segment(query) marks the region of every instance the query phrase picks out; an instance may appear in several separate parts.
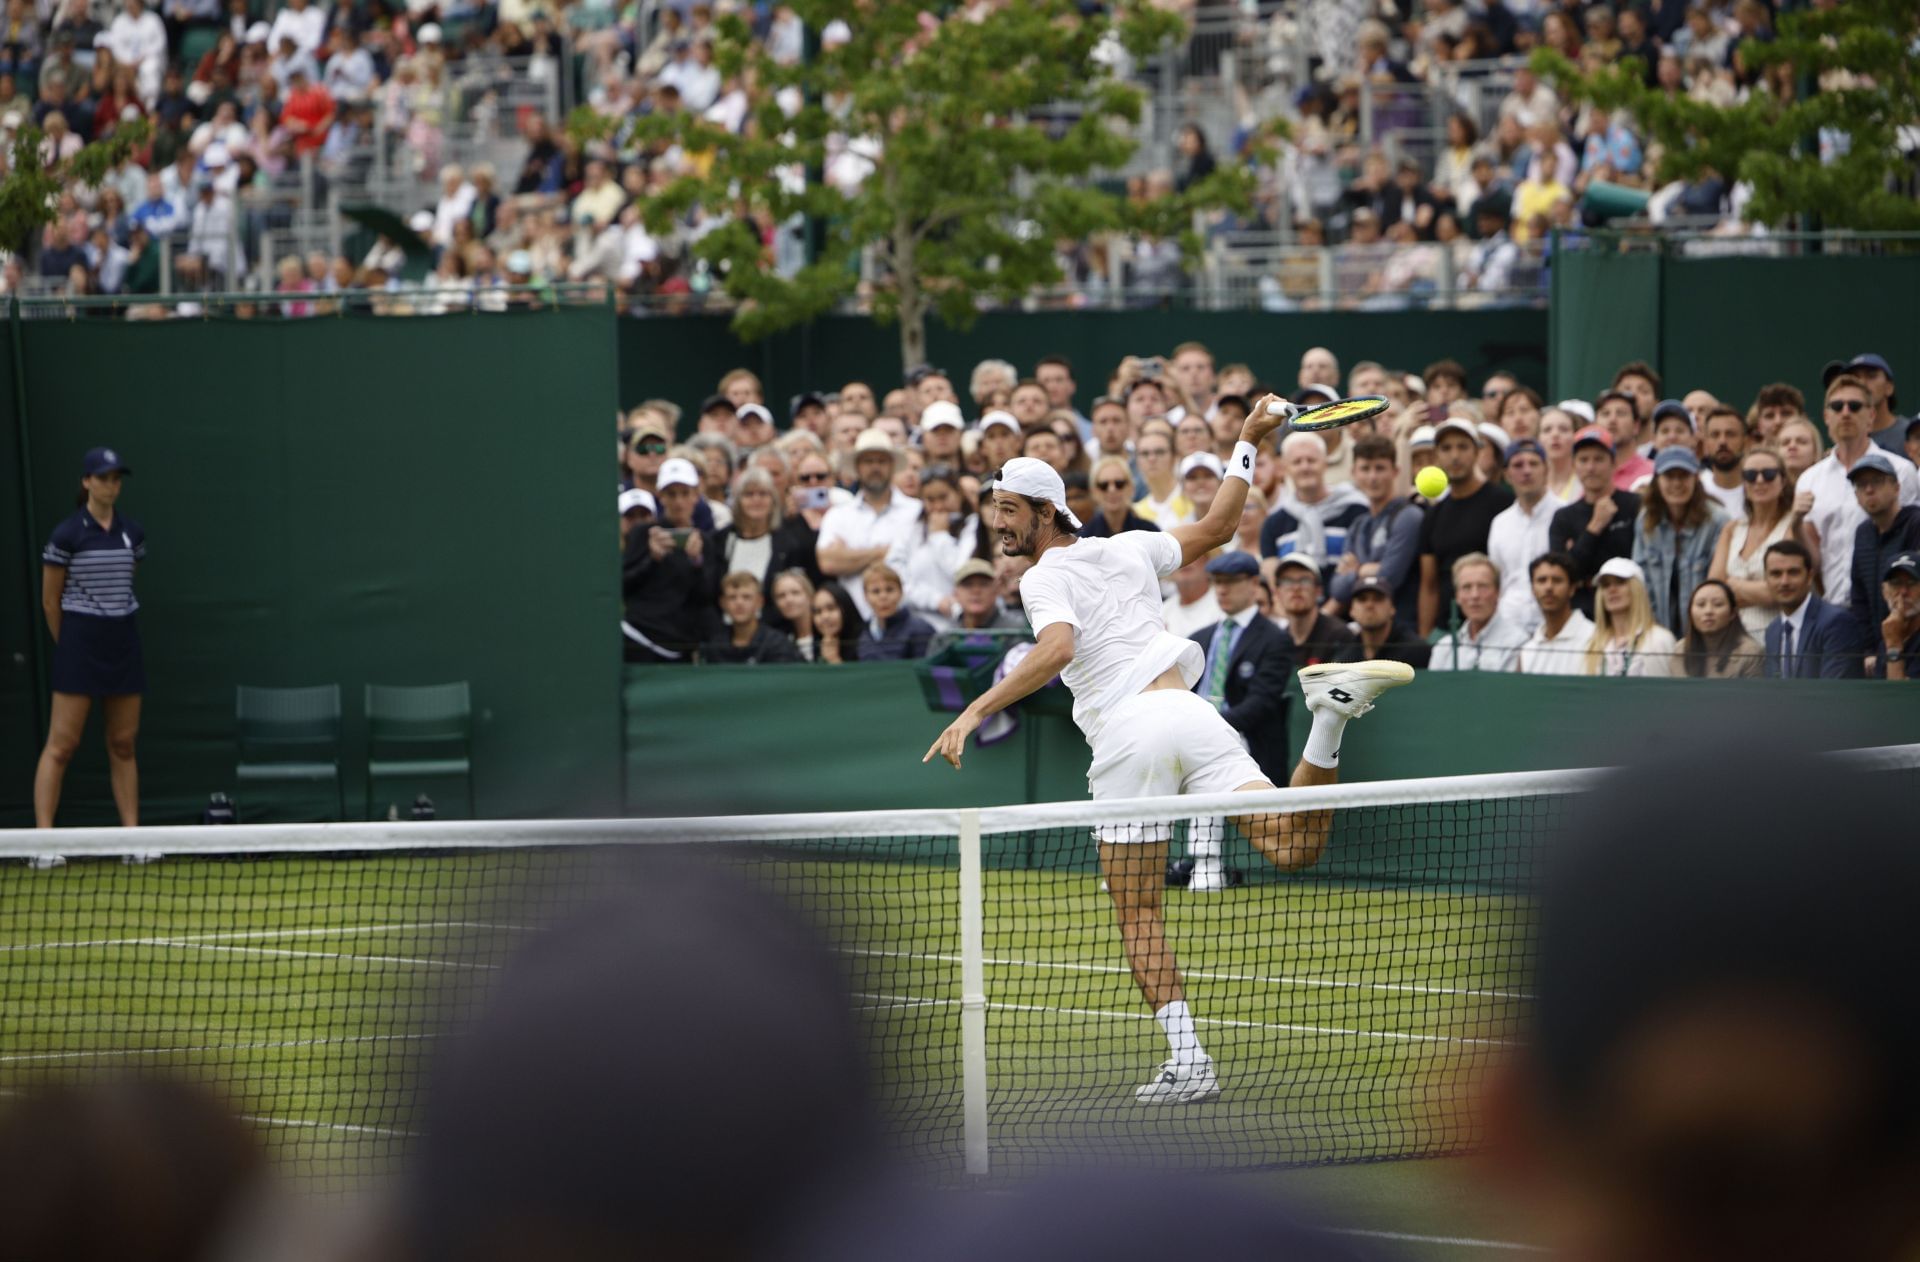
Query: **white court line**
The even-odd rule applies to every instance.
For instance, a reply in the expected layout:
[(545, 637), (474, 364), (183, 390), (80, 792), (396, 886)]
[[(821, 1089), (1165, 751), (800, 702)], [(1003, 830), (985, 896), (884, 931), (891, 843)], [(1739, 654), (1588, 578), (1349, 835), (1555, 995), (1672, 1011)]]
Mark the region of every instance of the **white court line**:
[[(1372, 990), (1483, 998), (1531, 1000), (1534, 996), (1523, 992), (1423, 986), (1415, 984), (1376, 983), (1284, 976), (1264, 976), (1192, 970), (1181, 970), (1184, 977), (1212, 980), (1249, 982), (1272, 985)], [(1117, 966), (1047, 961), (987, 956), (982, 963), (989, 965), (1131, 975), (1131, 969)], [(840, 948), (841, 953), (861, 956), (914, 959), (954, 963), (961, 962), (961, 956), (859, 948)]]
[[(241, 1114), (240, 1119), (258, 1124), (281, 1128), (318, 1129), (355, 1134), (366, 1134), (402, 1138), (417, 1138), (419, 1133), (405, 1130), (360, 1124), (336, 1123), (307, 1119), (293, 1119), (259, 1115)], [(0, 1089), (0, 1097), (19, 1097), (28, 1093), (18, 1089)]]
[(105, 1049), (0, 1055), (0, 1063), (24, 1063), (84, 1059), (102, 1059), (196, 1055), (219, 1052), (286, 1049), (435, 1039), (440, 1035), (433, 1033), (334, 1037), (158, 1048), (124, 1049)]
[(165, 948), (281, 957), (325, 959), (346, 961), (400, 964), (404, 965), (479, 971), (494, 971), (502, 966), (494, 964), (481, 964), (420, 957), (371, 955), (278, 948), (233, 946), (171, 939), (151, 939), (151, 944)]
[(1322, 1227), (1318, 1229), (1328, 1234), (1382, 1239), (1402, 1242), (1430, 1244), (1455, 1247), (1545, 1253), (1551, 1251), (1544, 1247), (1524, 1243), (1470, 1238), (1429, 1235), (1391, 1231), (1352, 1228)]
[(308, 929), (285, 929), (175, 935), (0, 945), (0, 953), (105, 948), (208, 941), (207, 942), (358, 935), (433, 929), (466, 928), (502, 931), (525, 931), (529, 927), (458, 921), (441, 921)]
[[(1196, 1016), (1191, 1019), (1199, 1025), (1415, 1042), (1432, 1042), (1488, 1046), (1514, 1046), (1510, 1041), (1406, 1032), (1379, 1031), (1288, 1023), (1268, 1023), (1245, 1020)], [(1155, 1017), (1147, 1013), (987, 1001), (986, 1008), (996, 1010), (1085, 1016), (1132, 1021), (1152, 1021)], [(854, 998), (878, 1001), (874, 1006), (950, 1006), (959, 1004), (959, 1000), (869, 993), (858, 993)]]

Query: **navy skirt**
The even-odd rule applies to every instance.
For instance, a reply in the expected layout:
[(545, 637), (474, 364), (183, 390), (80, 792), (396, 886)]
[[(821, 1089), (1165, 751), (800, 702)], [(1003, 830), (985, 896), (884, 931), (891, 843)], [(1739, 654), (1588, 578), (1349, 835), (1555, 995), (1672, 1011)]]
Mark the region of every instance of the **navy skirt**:
[(55, 692), (94, 697), (142, 694), (146, 688), (141, 645), (134, 615), (110, 617), (63, 611), (60, 634), (52, 659), (51, 688)]

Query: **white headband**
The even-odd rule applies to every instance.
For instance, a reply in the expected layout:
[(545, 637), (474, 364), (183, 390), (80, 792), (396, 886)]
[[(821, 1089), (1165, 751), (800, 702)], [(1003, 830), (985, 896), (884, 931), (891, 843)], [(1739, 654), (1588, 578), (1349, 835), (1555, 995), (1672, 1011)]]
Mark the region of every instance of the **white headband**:
[(1017, 457), (1008, 461), (999, 471), (995, 480), (995, 488), (1035, 500), (1050, 502), (1070, 528), (1077, 531), (1082, 524), (1067, 507), (1063, 482), (1057, 471), (1044, 461), (1029, 457)]

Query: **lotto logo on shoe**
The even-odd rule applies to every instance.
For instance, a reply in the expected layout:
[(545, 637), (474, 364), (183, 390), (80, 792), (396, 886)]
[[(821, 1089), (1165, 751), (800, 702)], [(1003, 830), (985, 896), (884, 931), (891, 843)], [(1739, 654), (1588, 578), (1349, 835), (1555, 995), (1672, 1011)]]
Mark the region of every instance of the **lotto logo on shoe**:
[(1329, 691), (1328, 695), (1330, 699), (1343, 704), (1349, 704), (1353, 702), (1354, 698), (1351, 694), (1341, 689), (1336, 688)]

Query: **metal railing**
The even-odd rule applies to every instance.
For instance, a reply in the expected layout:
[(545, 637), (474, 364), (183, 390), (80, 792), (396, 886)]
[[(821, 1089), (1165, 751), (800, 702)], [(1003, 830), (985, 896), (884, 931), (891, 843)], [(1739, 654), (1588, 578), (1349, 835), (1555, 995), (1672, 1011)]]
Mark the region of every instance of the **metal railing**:
[(186, 294), (110, 295), (67, 296), (23, 291), (10, 295), (10, 307), (23, 319), (121, 318), (126, 319), (297, 319), (436, 315), (540, 310), (568, 306), (606, 305), (612, 300), (609, 287), (597, 282), (568, 282), (556, 284), (500, 285), (465, 287), (395, 285), (387, 289), (296, 292), (220, 291)]

